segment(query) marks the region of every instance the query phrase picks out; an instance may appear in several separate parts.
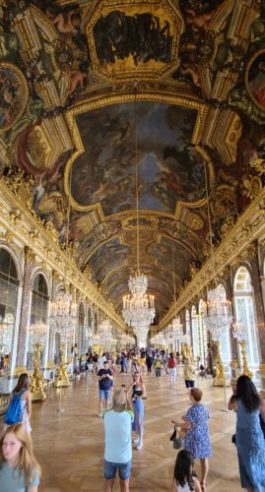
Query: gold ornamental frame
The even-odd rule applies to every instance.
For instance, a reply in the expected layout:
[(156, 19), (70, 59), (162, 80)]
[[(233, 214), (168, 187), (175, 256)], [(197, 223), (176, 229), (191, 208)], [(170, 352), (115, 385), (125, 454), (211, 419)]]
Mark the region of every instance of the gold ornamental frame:
[(5, 133), (11, 129), (18, 121), (25, 111), (27, 107), (29, 99), (29, 89), (26, 78), (20, 69), (12, 63), (4, 61), (0, 61), (0, 69), (8, 69), (14, 73), (18, 80), (20, 85), (20, 93), (18, 96), (21, 106), (14, 119), (10, 124), (2, 128), (0, 126), (0, 134)]
[[(156, 92), (148, 91), (135, 94), (132, 91), (121, 95), (120, 94), (101, 97), (95, 97), (90, 99), (77, 105), (66, 114), (66, 118), (69, 130), (72, 134), (74, 145), (76, 149), (72, 156), (68, 160), (65, 170), (64, 177), (64, 189), (66, 194), (70, 200), (71, 207), (78, 212), (96, 212), (99, 222), (107, 220), (117, 219), (125, 213), (121, 212), (105, 216), (101, 203), (99, 202), (89, 205), (81, 205), (71, 196), (70, 183), (71, 170), (74, 163), (79, 156), (83, 154), (84, 148), (76, 120), (76, 116), (91, 111), (108, 106), (129, 103), (136, 101), (152, 102), (184, 107), (188, 109), (193, 109), (197, 111), (197, 116), (191, 141), (195, 150), (207, 165), (210, 181), (210, 185), (214, 182), (215, 178), (214, 166), (209, 155), (200, 144), (201, 136), (203, 132), (205, 119), (207, 112), (207, 105), (181, 96), (174, 96)], [(191, 208), (199, 208), (204, 206), (207, 202), (206, 197), (195, 202), (177, 201), (174, 213), (141, 209), (141, 215), (162, 217), (166, 217), (177, 220), (183, 207)], [(135, 211), (127, 210), (128, 215), (135, 216)]]

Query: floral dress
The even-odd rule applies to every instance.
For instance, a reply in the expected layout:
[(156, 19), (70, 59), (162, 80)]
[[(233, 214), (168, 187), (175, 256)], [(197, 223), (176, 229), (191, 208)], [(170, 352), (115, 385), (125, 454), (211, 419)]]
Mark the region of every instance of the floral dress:
[(183, 448), (189, 451), (192, 455), (194, 459), (205, 459), (210, 457), (212, 453), (208, 427), (209, 414), (207, 409), (201, 404), (193, 404), (190, 408), (185, 416), (185, 420), (191, 423), (191, 427), (187, 432), (184, 441)]

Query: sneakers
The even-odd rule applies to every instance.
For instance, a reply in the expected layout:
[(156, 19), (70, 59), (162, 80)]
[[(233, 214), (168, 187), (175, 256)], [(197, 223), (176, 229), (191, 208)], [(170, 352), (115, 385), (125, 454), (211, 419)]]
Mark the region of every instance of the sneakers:
[(98, 416), (101, 418), (103, 417), (103, 412), (99, 412)]
[(144, 441), (140, 440), (137, 445), (136, 448), (137, 450), (141, 450), (143, 446), (143, 442)]

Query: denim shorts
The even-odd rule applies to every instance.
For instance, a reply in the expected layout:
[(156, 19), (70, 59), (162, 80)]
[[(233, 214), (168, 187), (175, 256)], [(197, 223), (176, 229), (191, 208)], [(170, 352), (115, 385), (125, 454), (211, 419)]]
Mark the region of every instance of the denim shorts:
[(115, 478), (117, 470), (118, 470), (119, 476), (120, 479), (126, 481), (124, 480), (129, 480), (130, 476), (131, 468), (132, 461), (130, 460), (129, 462), (125, 463), (117, 463), (111, 462), (104, 460), (104, 477), (106, 480), (110, 480), (114, 478)]
[(194, 381), (190, 380), (185, 380), (185, 384), (186, 388), (194, 388)]
[(109, 400), (110, 396), (110, 394), (111, 390), (103, 390), (99, 389), (99, 399), (102, 400)]

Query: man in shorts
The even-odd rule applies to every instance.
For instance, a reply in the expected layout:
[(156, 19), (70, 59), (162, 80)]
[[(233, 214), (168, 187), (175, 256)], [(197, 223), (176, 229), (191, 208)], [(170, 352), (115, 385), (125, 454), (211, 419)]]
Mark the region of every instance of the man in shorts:
[(104, 367), (99, 370), (97, 374), (98, 375), (99, 389), (99, 416), (102, 417), (105, 410), (107, 410), (108, 404), (109, 398), (110, 400), (111, 391), (113, 384), (113, 379), (112, 372), (109, 366), (108, 360), (104, 360)]
[(105, 479), (104, 492), (112, 492), (114, 485), (117, 470), (119, 475), (121, 492), (129, 492), (129, 483), (132, 459), (132, 447), (131, 432), (133, 417), (133, 413), (131, 404), (127, 397), (126, 389), (122, 388), (115, 391), (113, 398), (113, 407), (104, 414), (105, 443), (104, 464), (104, 477)]

